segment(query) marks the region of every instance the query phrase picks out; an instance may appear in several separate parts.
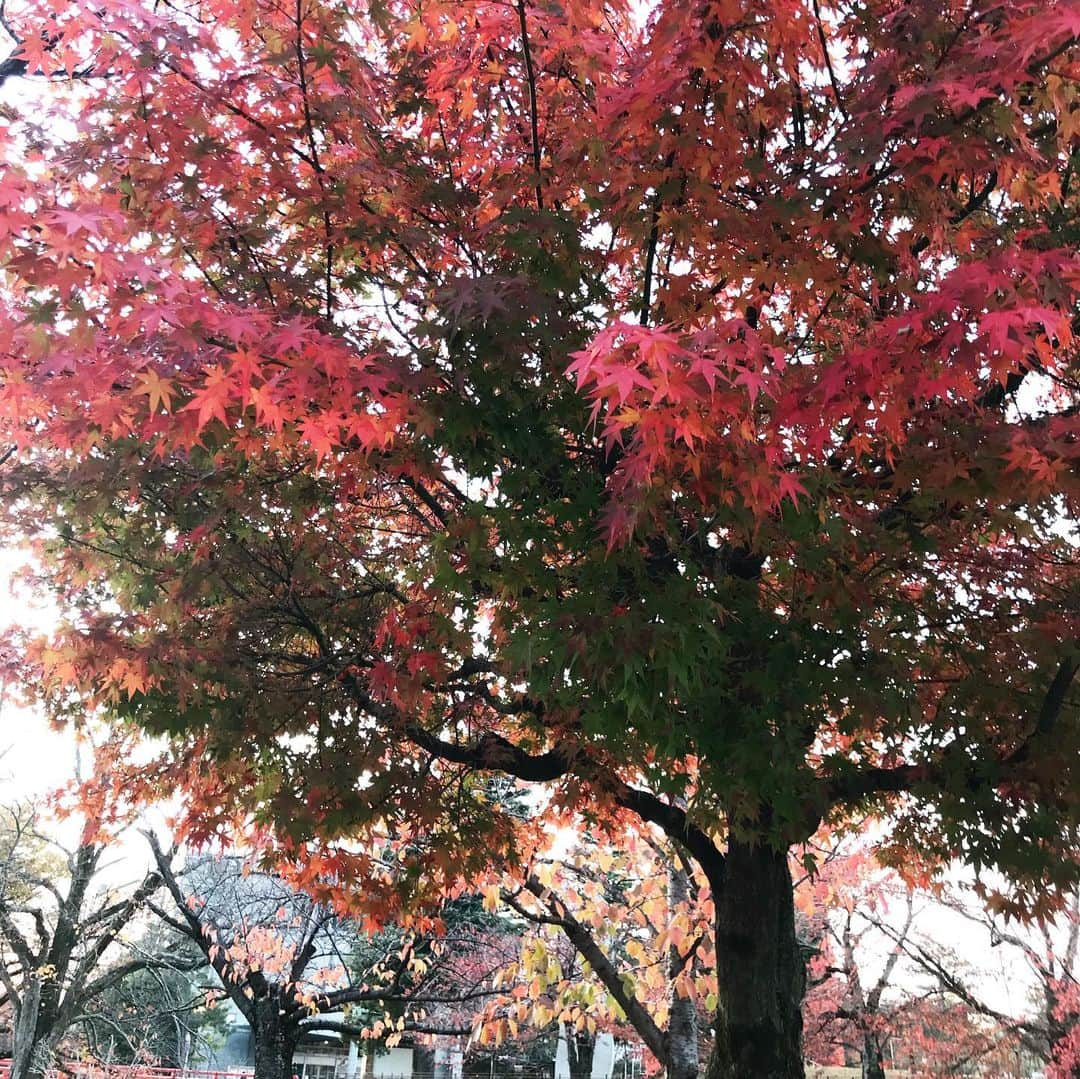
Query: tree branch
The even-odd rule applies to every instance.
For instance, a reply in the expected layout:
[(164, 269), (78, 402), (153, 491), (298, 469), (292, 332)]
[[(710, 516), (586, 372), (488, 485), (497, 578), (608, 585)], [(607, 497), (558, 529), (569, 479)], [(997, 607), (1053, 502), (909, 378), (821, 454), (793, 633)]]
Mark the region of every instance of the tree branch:
[(1063, 710), (1069, 690), (1080, 667), (1080, 661), (1070, 657), (1062, 660), (1047, 690), (1030, 733), (1017, 747), (1000, 759), (992, 775), (987, 775), (976, 767), (981, 763), (971, 759), (966, 746), (953, 742), (936, 761), (887, 767), (870, 767), (845, 775), (823, 780), (822, 786), (828, 806), (857, 802), (874, 794), (903, 793), (924, 785), (954, 786), (958, 776), (972, 792), (986, 789), (1012, 777), (1031, 756), (1032, 743), (1037, 739), (1044, 739), (1052, 734)]
[(519, 21), (522, 52), (526, 73), (530, 107), (530, 117), (533, 165), (535, 173), (535, 190), (538, 209), (542, 211), (544, 207), (541, 174), (541, 154), (538, 129), (538, 111), (535, 75), (527, 29), (526, 10), (524, 0), (517, 0), (516, 8)]
[[(668, 1039), (639, 1000), (628, 991), (620, 973), (586, 927), (579, 922), (560, 899), (534, 876), (530, 874), (524, 884), (525, 889), (538, 899), (550, 913), (544, 917), (548, 923), (558, 926), (583, 959), (587, 961), (610, 994), (617, 1002), (636, 1031), (659, 1062), (666, 1065), (669, 1053)], [(529, 916), (520, 906), (515, 906), (520, 912)]]

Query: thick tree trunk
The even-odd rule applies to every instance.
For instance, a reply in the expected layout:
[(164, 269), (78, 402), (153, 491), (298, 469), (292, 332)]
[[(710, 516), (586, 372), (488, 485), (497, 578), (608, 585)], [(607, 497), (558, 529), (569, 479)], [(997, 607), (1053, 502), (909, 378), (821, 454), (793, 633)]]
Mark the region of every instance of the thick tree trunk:
[(564, 1036), (566, 1040), (570, 1079), (592, 1079), (596, 1042), (596, 1036), (587, 1031), (576, 1031), (572, 1026), (566, 1025), (564, 1029)]
[(862, 1063), (862, 1079), (886, 1079), (883, 1057), (882, 1051), (876, 1039), (871, 1034), (865, 1034), (863, 1040)]
[(293, 1058), (296, 1046), (296, 1034), (280, 1021), (280, 1007), (276, 994), (254, 1001), (254, 1021), (251, 1026), (254, 1046), (254, 1079), (293, 1079)]
[(13, 1046), (10, 1079), (42, 1079), (53, 1064), (56, 1046), (63, 1031), (58, 1029), (59, 1020), (50, 1006), (50, 998), (53, 994), (46, 993), (39, 979), (33, 978), (25, 987), (16, 1013), (13, 1031)]
[(715, 1045), (706, 1069), (706, 1079), (805, 1079), (801, 1045), (802, 1027), (801, 1005), (805, 984), (805, 964), (796, 940), (792, 883), (785, 853), (763, 845), (751, 846), (733, 840), (726, 855), (724, 885), (716, 897), (718, 1004)]

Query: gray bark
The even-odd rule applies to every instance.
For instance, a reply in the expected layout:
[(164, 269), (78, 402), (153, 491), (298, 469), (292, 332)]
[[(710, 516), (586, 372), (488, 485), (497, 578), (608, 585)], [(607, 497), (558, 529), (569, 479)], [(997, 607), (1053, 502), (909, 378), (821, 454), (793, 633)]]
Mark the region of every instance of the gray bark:
[(886, 1079), (886, 1075), (881, 1048), (873, 1035), (866, 1033), (863, 1038), (862, 1063), (862, 1079)]
[(13, 1030), (13, 1046), (10, 1079), (42, 1079), (54, 1063), (55, 1050), (68, 1025), (57, 1012), (57, 993), (54, 986), (36, 976), (27, 980), (15, 1011)]

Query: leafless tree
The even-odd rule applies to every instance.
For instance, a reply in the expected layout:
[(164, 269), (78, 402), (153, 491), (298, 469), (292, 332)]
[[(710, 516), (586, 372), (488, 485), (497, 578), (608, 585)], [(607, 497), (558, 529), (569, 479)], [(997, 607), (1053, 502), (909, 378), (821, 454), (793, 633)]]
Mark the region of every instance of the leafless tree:
[(70, 849), (42, 830), (38, 813), (28, 805), (0, 807), (0, 1001), (11, 1005), (13, 1017), (12, 1079), (40, 1079), (50, 1064), (61, 1038), (73, 1027), (84, 1022), (93, 1001), (132, 973), (171, 962), (166, 956), (134, 955), (124, 949), (118, 937), (144, 907), (162, 882), (155, 872), (125, 887), (105, 887), (101, 880), (106, 846), (88, 836)]

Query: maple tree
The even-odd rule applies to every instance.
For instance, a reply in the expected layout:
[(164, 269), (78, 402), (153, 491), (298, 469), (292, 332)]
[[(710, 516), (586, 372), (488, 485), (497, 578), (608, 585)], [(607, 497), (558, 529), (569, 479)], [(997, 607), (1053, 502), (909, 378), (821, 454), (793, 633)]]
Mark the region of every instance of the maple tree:
[[(979, 1015), (937, 983), (927, 987), (920, 985), (908, 953), (914, 944), (918, 918), (930, 903), (929, 892), (919, 892), (876, 862), (868, 845), (843, 840), (822, 846), (820, 838), (814, 847), (825, 855), (817, 872), (798, 882), (795, 902), (804, 919), (804, 931), (815, 948), (808, 968), (809, 982), (804, 1007), (805, 1028), (804, 1047), (808, 1060), (839, 1065), (857, 1063), (864, 1079), (884, 1079), (894, 1066), (919, 1076), (954, 1075), (973, 1065), (981, 1069), (1006, 1041), (996, 1024), (979, 1023)], [(948, 966), (959, 974), (960, 964), (954, 955)]]
[(1031, 1073), (1031, 1066), (1009, 1031), (973, 1011), (961, 1002), (931, 995), (924, 999), (910, 998), (898, 1006), (890, 1018), (894, 1026), (894, 1038), (890, 1040), (891, 1066), (897, 1073), (919, 1079), (930, 1079), (961, 1074), (976, 1074), (990, 1076), (1023, 1076)]
[[(875, 862), (872, 851), (864, 844), (855, 845), (841, 841), (824, 845), (822, 864), (796, 888), (796, 905), (805, 920), (805, 933), (814, 943), (814, 954), (809, 965), (809, 989), (804, 1003), (806, 1056), (814, 1061), (844, 1064), (851, 1056), (858, 1060), (864, 1079), (884, 1079), (887, 1044), (898, 1035), (896, 987), (897, 967), (913, 927), (916, 893)], [(883, 948), (879, 925), (888, 926)], [(874, 955), (874, 944), (884, 957)]]
[(376, 920), (459, 891), (487, 870), (519, 864), (536, 827), (491, 794), (491, 776), (544, 787), (536, 805), (555, 819), (569, 807), (660, 829), (698, 864), (715, 903), (717, 1002), (710, 1079), (799, 1077), (803, 961), (796, 943), (788, 855), (826, 820), (870, 803), (890, 816), (893, 853), (997, 866), (1013, 883), (992, 899), (1002, 911), (1046, 913), (1076, 871), (1077, 783), (1077, 469), (1077, 8), (1068, 0), (929, 3), (726, 0), (648, 6), (586, 0), (457, 3), (187, 0), (164, 7), (140, 0), (10, 0), (4, 22), (18, 43), (5, 75), (50, 76), (32, 108), (4, 120), (0, 199), (3, 482), (6, 536), (27, 539), (68, 620), (47, 642), (19, 641), (8, 666), (60, 718), (97, 710), (170, 743), (154, 767), (110, 770), (112, 796), (186, 789), (195, 837), (254, 822), (310, 879), (365, 881), (339, 899)]
[[(969, 885), (945, 885), (941, 880), (917, 889), (877, 863), (865, 838), (813, 843), (822, 861), (816, 873), (797, 882), (796, 903), (803, 920), (803, 932), (815, 943), (804, 1010), (806, 1057), (820, 1063), (841, 1064), (856, 1058), (865, 1076), (881, 1079), (891, 1066), (919, 1075), (957, 1074), (974, 1067), (981, 1074), (1021, 1074), (1022, 1060), (1048, 1069), (1048, 1074), (1067, 1077), (1076, 1036), (1075, 992), (1078, 928), (1076, 895), (1070, 895), (1055, 917), (1024, 926), (984, 907)], [(1017, 993), (1027, 985), (1034, 991), (1030, 1000)]]
[(1080, 1072), (1080, 992), (1075, 978), (1066, 978), (1051, 986), (1054, 997), (1054, 1007), (1051, 1017), (1057, 1026), (1059, 1035), (1051, 1048), (1051, 1059), (1047, 1071), (1048, 1079), (1074, 1079)]

